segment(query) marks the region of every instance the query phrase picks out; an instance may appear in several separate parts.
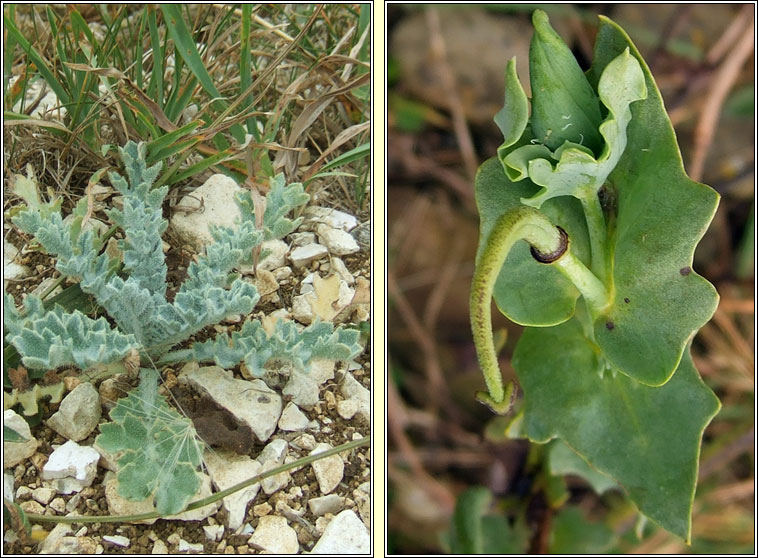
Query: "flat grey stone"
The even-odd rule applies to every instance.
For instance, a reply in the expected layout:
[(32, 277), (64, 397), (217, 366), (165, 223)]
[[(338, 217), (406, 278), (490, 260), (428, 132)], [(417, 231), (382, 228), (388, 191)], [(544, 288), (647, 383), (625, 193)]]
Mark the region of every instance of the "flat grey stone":
[[(248, 456), (231, 452), (205, 451), (205, 463), (214, 486), (219, 492), (257, 475), (261, 472), (261, 464)], [(260, 483), (256, 483), (221, 499), (222, 505), (227, 512), (227, 527), (232, 531), (238, 529), (244, 521), (248, 504), (254, 500), (260, 490)]]
[(222, 174), (214, 174), (205, 183), (180, 200), (179, 205), (182, 207), (202, 209), (201, 211), (188, 213), (178, 211), (171, 217), (170, 224), (173, 231), (184, 243), (193, 245), (199, 252), (205, 246), (212, 243), (213, 239), (210, 233), (210, 225), (225, 226), (233, 226), (241, 217), (240, 210), (234, 199), (236, 193), (243, 190), (232, 178)]
[(47, 422), (48, 426), (65, 438), (78, 442), (90, 435), (97, 426), (102, 413), (100, 396), (95, 388), (90, 382), (78, 384), (61, 402), (59, 410), (50, 417)]
[(31, 456), (35, 453), (39, 443), (31, 434), (30, 427), (24, 418), (17, 414), (11, 409), (4, 410), (4, 425), (15, 431), (29, 441), (25, 442), (3, 442), (3, 468), (6, 469), (15, 466)]
[(42, 470), (41, 479), (46, 480), (51, 480), (53, 485), (62, 495), (80, 491), (84, 488), (92, 485), (97, 471), (97, 464), (101, 455), (91, 447), (79, 445), (75, 442), (70, 440), (52, 452)]
[(231, 372), (217, 366), (199, 368), (196, 362), (186, 364), (179, 375), (179, 381), (193, 386), (196, 390), (206, 394), (238, 420), (248, 426), (261, 442), (267, 441), (276, 428), (282, 409), (282, 397), (272, 390), (261, 380), (243, 380), (234, 378)]
[(277, 554), (296, 554), (299, 550), (299, 545), (297, 534), (284, 517), (273, 515), (267, 515), (260, 518), (258, 525), (248, 542), (264, 548), (266, 553)]
[(284, 409), (278, 423), (279, 429), (287, 431), (299, 431), (303, 430), (307, 427), (309, 420), (307, 416), (292, 402), (289, 402)]
[(295, 267), (302, 267), (306, 266), (312, 262), (328, 255), (328, 249), (324, 246), (315, 243), (300, 247), (297, 247), (291, 251), (289, 257)]

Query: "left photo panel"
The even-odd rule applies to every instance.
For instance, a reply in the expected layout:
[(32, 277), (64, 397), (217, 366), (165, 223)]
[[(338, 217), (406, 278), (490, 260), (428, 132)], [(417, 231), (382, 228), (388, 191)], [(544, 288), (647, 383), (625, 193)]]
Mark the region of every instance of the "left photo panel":
[(374, 539), (371, 512), (375, 492), (371, 454), (373, 425), (372, 374), (372, 3), (345, 4), (4, 4), (3, 99), (3, 392), (3, 554), (371, 554)]

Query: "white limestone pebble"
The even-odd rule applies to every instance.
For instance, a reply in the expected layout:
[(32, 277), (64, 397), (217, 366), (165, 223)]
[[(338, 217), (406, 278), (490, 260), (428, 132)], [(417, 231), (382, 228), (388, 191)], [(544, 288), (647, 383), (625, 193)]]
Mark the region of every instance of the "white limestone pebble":
[(344, 510), (334, 517), (326, 527), (323, 534), (312, 550), (311, 554), (330, 554), (334, 555), (345, 554), (370, 554), (370, 534), (368, 529), (352, 510)]
[(346, 400), (354, 400), (358, 406), (357, 414), (367, 421), (370, 420), (370, 392), (349, 373), (346, 373), (341, 386), (341, 392)]
[(345, 231), (333, 228), (324, 224), (317, 224), (315, 230), (318, 235), (320, 243), (327, 247), (330, 253), (337, 256), (352, 254), (359, 251), (360, 247), (352, 235)]
[(14, 501), (14, 478), (13, 474), (9, 471), (4, 471), (3, 476), (3, 497), (9, 499), (10, 501)]
[(101, 456), (93, 447), (82, 446), (70, 440), (52, 452), (42, 470), (41, 479), (46, 480), (53, 480), (52, 484), (62, 495), (80, 491), (84, 488), (92, 485), (97, 471), (97, 463)]
[(224, 531), (224, 525), (208, 525), (203, 527), (206, 537), (209, 541), (216, 542), (220, 541), (223, 535)]
[(204, 551), (204, 547), (202, 543), (190, 543), (180, 538), (178, 546), (178, 552), (183, 553), (190, 553), (188, 552), (196, 553), (200, 553)]
[(350, 231), (358, 225), (358, 221), (356, 217), (338, 210), (330, 208), (315, 206), (310, 206), (305, 209), (303, 213), (306, 224), (323, 223), (333, 228), (346, 231)]
[(16, 432), (28, 441), (24, 442), (15, 442), (3, 441), (3, 468), (6, 469), (13, 467), (30, 457), (36, 452), (39, 443), (31, 434), (30, 427), (24, 418), (11, 409), (4, 410), (4, 426)]
[(249, 540), (249, 543), (259, 546), (269, 553), (276, 554), (296, 554), (299, 550), (299, 545), (297, 534), (293, 528), (288, 525), (287, 520), (283, 517), (275, 515), (267, 515), (260, 518), (258, 525)]
[(130, 546), (130, 539), (126, 537), (119, 535), (103, 535), (102, 538), (105, 541), (117, 546), (125, 548)]
[(312, 262), (328, 255), (328, 249), (324, 246), (315, 243), (300, 247), (297, 247), (290, 252), (289, 256), (294, 266), (300, 268), (306, 266)]
[[(322, 494), (327, 494), (333, 491), (342, 480), (344, 473), (344, 463), (339, 454), (335, 454), (328, 457), (316, 460), (311, 464), (318, 482)], [(311, 456), (332, 449), (331, 445), (321, 442), (310, 453)]]
[[(288, 444), (286, 440), (282, 439), (275, 439), (264, 448), (257, 459), (262, 464), (261, 473), (271, 470), (283, 464), (288, 448)], [(290, 481), (291, 477), (289, 470), (266, 478), (261, 481), (261, 486), (264, 492), (269, 495), (287, 486)]]
[(186, 212), (178, 211), (171, 217), (170, 224), (175, 234), (186, 244), (191, 244), (196, 250), (202, 250), (204, 246), (212, 243), (213, 239), (210, 232), (210, 225), (229, 226), (235, 223), (241, 216), (240, 210), (234, 199), (236, 193), (243, 190), (232, 178), (222, 174), (213, 174), (206, 182), (191, 193), (180, 200), (179, 207), (199, 209), (195, 212)]
[(334, 514), (342, 509), (344, 502), (342, 497), (336, 494), (330, 494), (321, 497), (311, 498), (308, 502), (308, 506), (313, 514), (317, 516), (322, 516), (328, 513)]
[[(261, 470), (261, 463), (245, 455), (239, 455), (232, 452), (206, 451), (204, 455), (207, 469), (214, 485), (219, 491), (224, 490), (259, 474)], [(256, 483), (223, 498), (222, 505), (227, 513), (227, 527), (233, 532), (243, 524), (248, 504), (254, 500), (260, 490), (260, 483)]]
[(299, 431), (303, 430), (307, 427), (309, 420), (307, 416), (293, 403), (289, 402), (284, 409), (278, 423), (279, 429), (287, 431)]
[(154, 555), (159, 555), (168, 554), (169, 550), (165, 542), (159, 539), (154, 542), (153, 548), (150, 553)]
[(50, 487), (37, 487), (32, 492), (32, 498), (39, 503), (44, 505), (48, 505), (56, 494), (56, 490)]
[(349, 420), (357, 413), (359, 406), (358, 401), (351, 399), (344, 400), (338, 401), (336, 406), (338, 414), (345, 420)]

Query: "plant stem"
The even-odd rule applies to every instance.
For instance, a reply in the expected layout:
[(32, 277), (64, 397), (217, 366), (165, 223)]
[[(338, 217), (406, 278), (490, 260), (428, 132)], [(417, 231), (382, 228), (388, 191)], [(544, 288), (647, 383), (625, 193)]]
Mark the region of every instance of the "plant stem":
[[(318, 460), (340, 453), (370, 444), (370, 436), (366, 436), (314, 455), (310, 455), (272, 469), (210, 496), (189, 504), (181, 513), (200, 508), (217, 501), (231, 494), (261, 481), (266, 478), (306, 465)], [(61, 517), (28, 513), (26, 517), (31, 522), (76, 523), (122, 523), (138, 521), (162, 517), (158, 511), (120, 516), (67, 516)], [(9, 500), (4, 499), (5, 505), (12, 504)]]
[(605, 220), (600, 202), (595, 188), (589, 188), (584, 195), (580, 197), (583, 207), (587, 223), (590, 241), (591, 255), (591, 270), (600, 281), (605, 284), (608, 284), (607, 248), (606, 244), (607, 233)]
[(592, 315), (596, 316), (602, 312), (608, 305), (610, 298), (609, 294), (605, 286), (595, 274), (593, 274), (569, 249), (563, 256), (553, 263), (561, 273), (569, 279), (580, 292), (586, 301)]
[(474, 274), (470, 299), (471, 326), (479, 361), (485, 380), (490, 395), (480, 394), (479, 399), (490, 406), (496, 412), (503, 414), (510, 409), (511, 386), (506, 394), (503, 383), (493, 339), (490, 306), (495, 283), (501, 268), (514, 244), (519, 240), (524, 239), (542, 254), (557, 253), (562, 247), (565, 251), (565, 239), (557, 227), (553, 225), (547, 217), (533, 208), (522, 206), (508, 211), (499, 218), (486, 242)]

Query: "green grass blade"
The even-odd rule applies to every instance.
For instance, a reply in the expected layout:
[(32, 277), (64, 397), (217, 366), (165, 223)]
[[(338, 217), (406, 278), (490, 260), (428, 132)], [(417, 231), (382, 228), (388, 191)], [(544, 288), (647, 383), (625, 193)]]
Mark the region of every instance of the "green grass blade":
[(172, 183), (175, 183), (195, 175), (202, 171), (207, 169), (224, 161), (235, 155), (234, 150), (224, 150), (212, 156), (207, 157), (197, 163), (192, 165), (176, 175), (172, 179)]
[[(249, 3), (242, 6), (242, 12), (240, 66), (240, 92), (242, 93), (248, 90), (252, 82), (252, 73), (250, 49), (250, 34), (252, 18), (252, 7)], [(247, 119), (246, 125), (248, 133), (253, 135), (255, 141), (260, 142), (260, 134), (257, 124), (257, 120), (253, 115)], [(251, 107), (254, 99), (251, 93), (243, 101), (245, 107)]]
[[(150, 5), (147, 9), (147, 14), (148, 25), (151, 41), (153, 64), (153, 69), (148, 87), (147, 94), (156, 101), (161, 108), (165, 111), (164, 98), (164, 88), (163, 84), (165, 48), (161, 46), (156, 19), (156, 9)], [(178, 75), (178, 67), (174, 70)]]
[(58, 98), (64, 104), (69, 104), (71, 99), (63, 86), (57, 79), (50, 68), (42, 57), (25, 37), (20, 32), (13, 21), (4, 15), (4, 21), (7, 32), (18, 44), (35, 65), (37, 69)]
[[(203, 63), (194, 40), (182, 17), (180, 6), (175, 4), (163, 4), (161, 8), (169, 33), (175, 44), (176, 51), (181, 57), (198, 80), (204, 91), (215, 100), (211, 103), (220, 110), (226, 109), (228, 105), (222, 98), (221, 94), (215, 86), (211, 77)], [(240, 125), (236, 125), (231, 128), (231, 132), (239, 143), (244, 143), (245, 131)]]
[(370, 155), (370, 144), (365, 143), (340, 155), (325, 165), (321, 170), (323, 172), (327, 171), (333, 168), (361, 159)]

